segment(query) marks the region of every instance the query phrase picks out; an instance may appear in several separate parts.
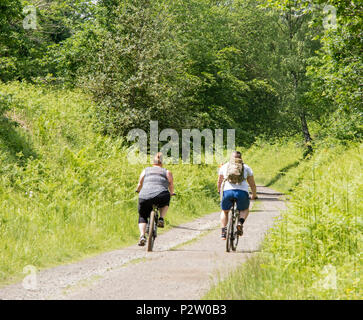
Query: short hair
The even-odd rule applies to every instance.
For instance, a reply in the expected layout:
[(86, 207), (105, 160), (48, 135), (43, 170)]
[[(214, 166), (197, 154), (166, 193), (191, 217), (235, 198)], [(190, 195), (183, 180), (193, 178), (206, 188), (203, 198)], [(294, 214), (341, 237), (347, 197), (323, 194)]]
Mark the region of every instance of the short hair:
[(159, 165), (163, 163), (163, 154), (160, 152), (158, 152), (154, 157), (154, 164), (159, 164)]
[(237, 151), (233, 151), (231, 154), (231, 159), (234, 158), (238, 158), (242, 159), (242, 157), (241, 152)]

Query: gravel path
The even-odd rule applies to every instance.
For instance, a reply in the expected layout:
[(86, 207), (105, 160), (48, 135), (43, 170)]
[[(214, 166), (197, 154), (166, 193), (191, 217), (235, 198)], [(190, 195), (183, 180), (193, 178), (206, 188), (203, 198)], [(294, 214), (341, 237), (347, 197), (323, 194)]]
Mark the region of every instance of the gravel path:
[(200, 299), (208, 290), (212, 284), (242, 263), (254, 253), (258, 251), (262, 240), (281, 210), (285, 210), (285, 204), (280, 194), (264, 187), (258, 187), (259, 199), (253, 207), (244, 227), (244, 234), (238, 243), (237, 253), (225, 253), (225, 241), (220, 240), (219, 213), (213, 213), (188, 223), (178, 226), (167, 232), (157, 237), (153, 252), (147, 253), (145, 248), (141, 248), (136, 245), (119, 250), (105, 253), (73, 264), (65, 265), (41, 271), (36, 274), (36, 287), (31, 290), (24, 289), (23, 284), (19, 283), (0, 289), (0, 299), (175, 299)]

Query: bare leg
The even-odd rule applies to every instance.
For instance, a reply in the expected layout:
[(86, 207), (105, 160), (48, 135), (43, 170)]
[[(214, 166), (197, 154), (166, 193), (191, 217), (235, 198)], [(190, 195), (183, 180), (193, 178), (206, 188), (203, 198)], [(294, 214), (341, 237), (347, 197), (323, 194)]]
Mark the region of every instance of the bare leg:
[(146, 231), (146, 228), (147, 224), (145, 223), (139, 223), (139, 226), (140, 236), (144, 236)]
[(165, 217), (168, 210), (169, 206), (164, 206), (164, 207), (159, 209), (160, 211), (160, 217), (163, 218)]
[[(248, 207), (246, 210), (239, 210), (239, 220), (237, 224), (237, 234), (238, 236), (242, 236), (243, 234), (243, 225), (248, 216), (249, 212), (249, 211)], [(242, 221), (240, 220), (243, 219)]]
[(246, 220), (249, 214), (249, 209), (245, 209), (247, 210), (240, 210), (239, 213), (240, 213), (239, 217), (244, 219), (245, 220)]
[(225, 211), (223, 211), (225, 210), (221, 211), (220, 217), (221, 227), (222, 228), (226, 227), (228, 222), (228, 214), (229, 210)]

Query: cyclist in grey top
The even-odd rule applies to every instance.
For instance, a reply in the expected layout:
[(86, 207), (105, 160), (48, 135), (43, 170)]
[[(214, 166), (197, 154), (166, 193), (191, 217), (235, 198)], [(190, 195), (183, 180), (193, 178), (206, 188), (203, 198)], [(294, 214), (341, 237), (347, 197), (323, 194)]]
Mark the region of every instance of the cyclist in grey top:
[(174, 193), (173, 177), (170, 171), (163, 168), (162, 153), (158, 152), (154, 158), (154, 163), (152, 167), (148, 167), (143, 170), (140, 176), (138, 185), (136, 190), (139, 194), (138, 210), (139, 214), (139, 221), (140, 239), (138, 245), (140, 246), (144, 246), (146, 242), (146, 235), (145, 237), (147, 223), (154, 204), (158, 206), (160, 210), (160, 217), (158, 223), (158, 227), (164, 227), (164, 218), (169, 207), (170, 200), (170, 196), (175, 194)]

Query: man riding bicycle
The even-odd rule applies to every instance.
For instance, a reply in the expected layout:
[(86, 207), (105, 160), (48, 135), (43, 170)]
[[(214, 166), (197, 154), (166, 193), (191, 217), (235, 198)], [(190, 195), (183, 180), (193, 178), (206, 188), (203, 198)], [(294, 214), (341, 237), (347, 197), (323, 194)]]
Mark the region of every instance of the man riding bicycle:
[(171, 172), (163, 168), (162, 153), (158, 152), (154, 158), (154, 163), (152, 167), (148, 167), (143, 170), (140, 176), (138, 185), (136, 190), (139, 194), (138, 210), (139, 214), (139, 221), (140, 239), (138, 245), (140, 246), (144, 246), (146, 242), (146, 235), (145, 237), (147, 223), (154, 205), (158, 206), (160, 210), (160, 217), (158, 223), (158, 227), (164, 228), (164, 218), (168, 210), (170, 200), (170, 196), (174, 194), (173, 176)]
[(242, 237), (243, 233), (243, 225), (249, 213), (249, 205), (250, 203), (248, 190), (248, 186), (250, 186), (252, 191), (252, 200), (257, 199), (256, 186), (252, 169), (247, 165), (243, 163), (241, 153), (237, 151), (233, 151), (231, 155), (230, 161), (225, 164), (220, 168), (217, 186), (218, 190), (222, 197), (221, 202), (221, 224), (222, 232), (221, 236), (222, 240), (226, 240), (228, 213), (232, 206), (232, 199), (237, 199), (237, 209), (239, 212), (239, 221), (237, 225), (237, 234)]

